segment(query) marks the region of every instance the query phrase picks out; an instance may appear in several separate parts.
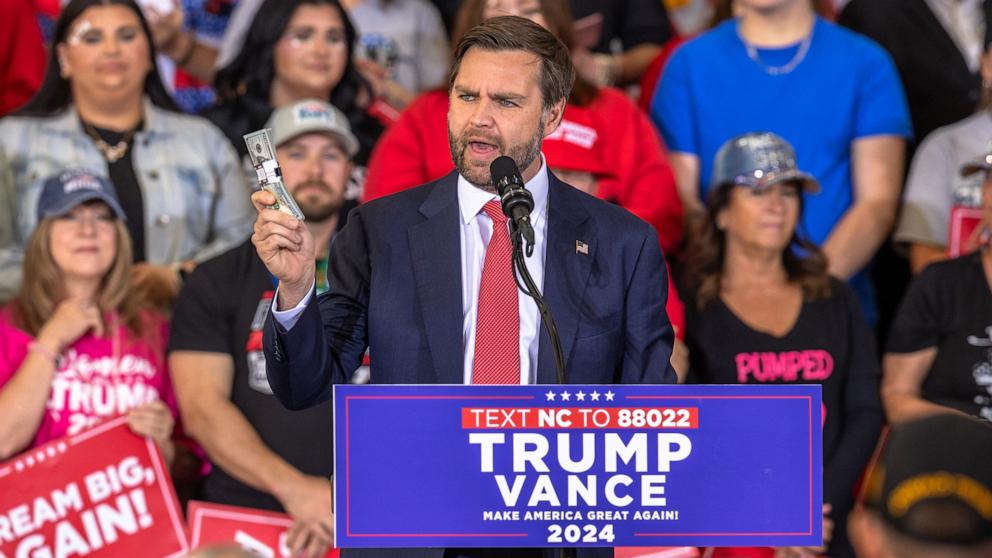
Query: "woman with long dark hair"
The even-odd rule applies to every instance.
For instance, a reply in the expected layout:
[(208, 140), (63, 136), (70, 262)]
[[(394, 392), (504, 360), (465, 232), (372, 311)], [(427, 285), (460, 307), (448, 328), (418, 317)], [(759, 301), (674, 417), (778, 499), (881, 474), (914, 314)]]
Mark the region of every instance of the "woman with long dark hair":
[[(34, 208), (43, 179), (68, 166), (82, 167), (110, 179), (124, 211), (136, 261), (136, 281), (144, 290), (164, 291), (162, 303), (179, 289), (179, 267), (188, 268), (237, 244), (249, 234), (251, 219), (250, 193), (236, 156), (219, 131), (203, 119), (178, 112), (158, 75), (149, 29), (137, 5), (131, 0), (74, 0), (63, 8), (57, 23), (45, 78), (39, 92), (16, 114), (0, 120), (0, 144), (14, 172), (17, 202), (15, 239), (27, 239), (36, 224)], [(0, 247), (0, 272), (6, 277), (20, 265), (24, 244), (16, 243)], [(16, 278), (0, 287), (0, 298), (16, 289)]]
[(372, 100), (371, 89), (359, 73), (353, 61), (356, 32), (345, 11), (337, 0), (267, 0), (259, 9), (245, 37), (245, 42), (238, 56), (228, 65), (217, 72), (214, 84), (219, 99), (217, 104), (202, 113), (223, 130), (243, 158), (247, 152), (242, 135), (262, 128), (275, 108), (309, 98), (326, 99), (347, 116), (353, 132), (359, 140), (360, 150), (354, 162), (364, 165), (383, 127), (368, 111)]
[(56, 438), (76, 434), (104, 420), (127, 414), (132, 431), (154, 439), (170, 463), (176, 450), (172, 440), (176, 411), (165, 356), (167, 324), (163, 316), (149, 309), (131, 286), (132, 249), (124, 212), (107, 180), (84, 169), (65, 170), (46, 180), (37, 201), (37, 226), (28, 238), (24, 264), (24, 281), (17, 296), (0, 311), (0, 416), (0, 461)]
[[(830, 556), (853, 556), (845, 538), (846, 515), (853, 503), (852, 493), (874, 447), (883, 421), (879, 393), (879, 369), (872, 338), (851, 288), (827, 274), (826, 256), (797, 229), (803, 209), (802, 191), (815, 192), (820, 187), (813, 177), (797, 169), (794, 149), (780, 137), (767, 132), (746, 134), (725, 142), (717, 154), (707, 207), (687, 253), (686, 340), (689, 347), (689, 383), (759, 383), (763, 384), (806, 383), (822, 385), (822, 411), (824, 472), (825, 534)], [(779, 549), (777, 557), (800, 557), (818, 555), (823, 549)], [(757, 420), (774, 420), (774, 417), (753, 417)]]

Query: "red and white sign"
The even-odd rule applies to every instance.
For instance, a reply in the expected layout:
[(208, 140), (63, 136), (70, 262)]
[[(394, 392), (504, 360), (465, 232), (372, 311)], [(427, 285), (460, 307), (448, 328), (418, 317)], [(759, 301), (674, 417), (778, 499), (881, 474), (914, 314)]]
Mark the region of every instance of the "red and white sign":
[[(234, 543), (265, 558), (287, 558), (292, 555), (286, 542), (287, 533), (293, 522), (289, 515), (247, 508), (192, 501), (188, 505), (189, 526), (191, 537), (190, 543), (193, 549), (217, 543)], [(330, 549), (324, 558), (336, 558), (340, 555), (338, 549)]]
[(154, 442), (131, 433), (125, 417), (121, 417), (70, 437), (62, 438), (26, 452), (0, 465), (0, 558), (31, 557), (95, 557), (144, 556), (179, 557), (189, 551), (183, 520), (166, 467)]
[(952, 209), (949, 236), (948, 254), (952, 257), (957, 257), (968, 254), (977, 249), (975, 231), (982, 219), (982, 209), (978, 208), (956, 206)]

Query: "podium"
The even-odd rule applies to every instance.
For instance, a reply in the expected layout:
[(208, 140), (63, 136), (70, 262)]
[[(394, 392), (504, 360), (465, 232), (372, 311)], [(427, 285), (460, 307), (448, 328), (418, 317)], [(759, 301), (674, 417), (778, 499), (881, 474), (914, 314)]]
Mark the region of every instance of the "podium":
[(575, 385), (471, 386), (455, 385), (363, 386), (335, 385), (335, 498), (336, 546), (341, 548), (514, 547), (819, 546), (822, 542), (822, 451), (820, 385)]

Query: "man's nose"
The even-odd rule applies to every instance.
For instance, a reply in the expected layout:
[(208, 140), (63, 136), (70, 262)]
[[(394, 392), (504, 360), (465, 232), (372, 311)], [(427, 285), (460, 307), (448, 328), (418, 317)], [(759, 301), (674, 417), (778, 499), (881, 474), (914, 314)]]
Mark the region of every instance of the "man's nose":
[(304, 167), (308, 179), (321, 177), (322, 171), (322, 160), (319, 154), (309, 156)]
[(491, 127), (495, 122), (493, 114), (494, 108), (494, 104), (488, 99), (481, 98), (475, 105), (470, 116), (470, 122), (473, 126), (480, 127)]

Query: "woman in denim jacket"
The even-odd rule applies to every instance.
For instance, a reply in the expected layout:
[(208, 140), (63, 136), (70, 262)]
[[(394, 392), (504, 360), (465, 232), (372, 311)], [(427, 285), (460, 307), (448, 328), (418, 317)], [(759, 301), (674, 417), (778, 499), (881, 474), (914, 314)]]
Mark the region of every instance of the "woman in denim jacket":
[(45, 80), (37, 95), (14, 115), (0, 120), (0, 145), (14, 178), (13, 192), (0, 193), (0, 199), (11, 198), (14, 223), (9, 240), (0, 238), (0, 300), (6, 299), (18, 288), (24, 242), (35, 226), (35, 208), (43, 180), (68, 167), (86, 168), (111, 180), (128, 218), (128, 227), (135, 249), (135, 282), (159, 304), (166, 304), (179, 288), (179, 272), (241, 243), (250, 233), (253, 216), (249, 187), (234, 150), (220, 131), (205, 119), (180, 113), (164, 88), (157, 71), (150, 33), (138, 7), (132, 0), (73, 0), (63, 9), (56, 28)]

